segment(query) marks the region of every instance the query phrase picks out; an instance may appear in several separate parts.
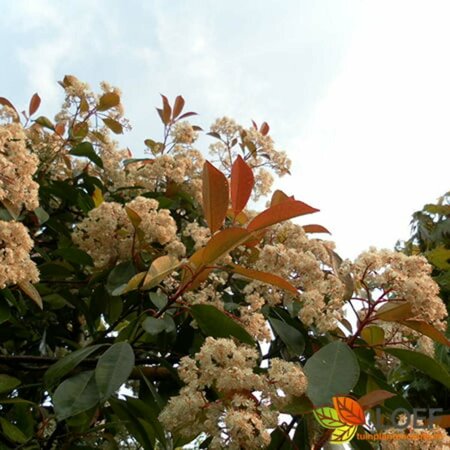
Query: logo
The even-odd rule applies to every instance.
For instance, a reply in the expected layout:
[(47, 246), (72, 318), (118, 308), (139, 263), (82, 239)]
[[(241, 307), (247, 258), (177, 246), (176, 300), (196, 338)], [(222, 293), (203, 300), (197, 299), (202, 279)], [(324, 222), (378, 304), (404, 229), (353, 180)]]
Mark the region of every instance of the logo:
[[(316, 419), (322, 427), (332, 430), (329, 442), (333, 444), (343, 444), (348, 442), (354, 438), (357, 430), (358, 426), (366, 425), (364, 406), (365, 401), (361, 398), (363, 405), (359, 403), (351, 397), (343, 396), (334, 396), (332, 399), (334, 407), (326, 406), (314, 409), (313, 413)], [(436, 420), (445, 416), (436, 417), (435, 412), (443, 412), (442, 408), (417, 408), (413, 409), (412, 413), (403, 408), (397, 408), (391, 413), (390, 420), (391, 423), (390, 427), (404, 431), (404, 433), (379, 433), (371, 434), (369, 433), (357, 434), (357, 440), (407, 440), (411, 438), (433, 440), (443, 439), (440, 434), (432, 435), (434, 434), (419, 433), (413, 436), (407, 433), (407, 428), (412, 427), (418, 430), (427, 428), (431, 429)], [(382, 430), (387, 426), (382, 423), (380, 408), (375, 408), (372, 420), (374, 427), (378, 430)], [(396, 419), (399, 414), (406, 418), (405, 423), (397, 423)], [(421, 414), (428, 412), (428, 416)]]
[(334, 408), (327, 406), (315, 409), (313, 413), (316, 419), (322, 427), (333, 430), (329, 442), (333, 444), (341, 444), (349, 442), (355, 436), (358, 426), (365, 424), (365, 416), (364, 411), (360, 404), (355, 400), (349, 397), (341, 396), (337, 397), (333, 397), (333, 404)]

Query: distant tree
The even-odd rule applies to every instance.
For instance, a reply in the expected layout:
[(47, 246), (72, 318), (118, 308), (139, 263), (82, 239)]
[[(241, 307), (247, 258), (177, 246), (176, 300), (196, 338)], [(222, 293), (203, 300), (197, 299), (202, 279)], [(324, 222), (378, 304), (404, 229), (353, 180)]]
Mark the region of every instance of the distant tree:
[[(130, 128), (123, 112), (120, 91), (103, 82), (98, 95), (72, 75), (60, 81), (66, 100), (54, 120), (36, 114), (42, 101), (35, 93), (26, 112), (19, 113), (9, 100), (0, 96), (0, 449), (113, 449), (122, 448), (169, 449), (185, 446), (218, 449), (319, 449), (330, 443), (345, 443), (362, 450), (379, 447), (377, 443), (356, 438), (354, 433), (396, 432), (398, 407), (409, 413), (415, 404), (440, 405), (438, 390), (450, 389), (450, 371), (441, 362), (450, 343), (445, 335), (446, 308), (430, 275), (431, 267), (422, 256), (373, 249), (360, 255), (355, 261), (342, 260), (334, 251), (333, 242), (311, 238), (311, 234), (328, 232), (321, 224), (294, 224), (289, 220), (318, 210), (280, 191), (271, 192), (273, 177), (289, 174), (290, 162), (285, 153), (276, 150), (267, 122), (244, 127), (228, 118), (217, 119), (208, 130), (210, 162), (195, 147), (201, 128), (185, 120), (196, 114), (185, 110), (185, 101), (180, 95), (171, 103), (164, 95), (157, 111), (163, 127), (161, 139), (145, 139), (146, 155), (136, 158), (128, 148), (121, 149), (112, 137)], [(388, 440), (381, 443), (384, 448), (444, 448), (448, 439), (440, 426), (421, 431), (408, 424), (408, 434), (426, 436), (397, 447)], [(421, 401), (409, 394), (417, 370), (424, 373), (429, 384)], [(429, 257), (434, 254), (436, 267), (447, 271), (439, 245), (419, 251)], [(249, 208), (250, 199), (266, 198), (266, 208), (260, 213)], [(443, 345), (435, 356), (433, 340)], [(443, 425), (449, 416), (438, 418)]]
[[(448, 311), (450, 310), (450, 192), (446, 192), (435, 204), (426, 204), (423, 209), (414, 213), (411, 224), (411, 237), (406, 241), (398, 241), (396, 248), (408, 255), (422, 255), (427, 259), (433, 269), (431, 275), (440, 288), (440, 295)], [(412, 371), (401, 365), (396, 375), (400, 380), (398, 384), (404, 387), (405, 394), (412, 403), (417, 406), (435, 407), (439, 406), (445, 410), (446, 414), (450, 414), (450, 390), (442, 390), (442, 385), (432, 379), (417, 371)], [(440, 343), (435, 343), (435, 357), (450, 371), (450, 351), (448, 347)], [(450, 338), (450, 328), (447, 328), (446, 336)], [(446, 422), (446, 426), (450, 429), (450, 422)]]

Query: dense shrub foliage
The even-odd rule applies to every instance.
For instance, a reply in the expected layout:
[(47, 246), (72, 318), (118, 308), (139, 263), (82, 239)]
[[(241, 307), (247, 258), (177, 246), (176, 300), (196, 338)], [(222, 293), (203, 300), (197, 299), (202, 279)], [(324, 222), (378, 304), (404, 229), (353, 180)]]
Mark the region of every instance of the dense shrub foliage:
[[(448, 364), (440, 355), (447, 351), (446, 310), (427, 260), (418, 254), (369, 249), (354, 261), (342, 260), (334, 251), (332, 242), (312, 236), (325, 236), (328, 230), (302, 217), (300, 226), (289, 219), (316, 213), (317, 209), (280, 191), (271, 192), (273, 177), (289, 174), (290, 160), (274, 146), (267, 123), (246, 128), (225, 117), (215, 121), (208, 130), (210, 154), (195, 147), (201, 128), (186, 121), (196, 119), (180, 95), (171, 103), (164, 95), (158, 112), (163, 126), (161, 138), (145, 140), (146, 157), (136, 159), (128, 149), (120, 149), (112, 137), (130, 128), (123, 114), (120, 91), (103, 82), (99, 95), (72, 75), (59, 82), (66, 93), (64, 104), (53, 120), (39, 115), (40, 97), (33, 95), (27, 112), (19, 114), (10, 101), (0, 97), (0, 448), (36, 449), (117, 448), (173, 449), (192, 442), (201, 448), (259, 449), (319, 449), (328, 442), (346, 442), (356, 433), (375, 433), (373, 410), (378, 406), (385, 427), (392, 431), (398, 418), (391, 413), (401, 407), (407, 412), (417, 405), (408, 390), (413, 375), (441, 390), (450, 388)], [(362, 412), (325, 429), (315, 419), (334, 405), (340, 412), (356, 398)], [(415, 441), (419, 448), (445, 448), (445, 432), (437, 425), (422, 432), (440, 439)], [(348, 444), (355, 448), (374, 449), (378, 443), (354, 439)], [(261, 213), (248, 208), (249, 200), (265, 199), (267, 205)], [(384, 448), (413, 448), (403, 441), (381, 442)], [(421, 404), (439, 406), (439, 398), (423, 398)], [(449, 411), (443, 411), (438, 421), (445, 428)], [(411, 423), (407, 432), (416, 433)]]

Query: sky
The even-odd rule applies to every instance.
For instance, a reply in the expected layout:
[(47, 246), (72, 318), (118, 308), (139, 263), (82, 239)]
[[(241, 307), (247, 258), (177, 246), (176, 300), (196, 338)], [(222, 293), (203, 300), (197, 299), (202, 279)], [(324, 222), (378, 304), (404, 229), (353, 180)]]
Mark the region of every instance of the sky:
[(57, 82), (66, 74), (73, 74), (96, 88), (103, 79), (121, 88), (127, 115), (134, 129), (119, 140), (138, 156), (144, 151), (143, 139), (160, 137), (161, 129), (154, 107), (160, 104), (160, 92), (172, 98), (183, 94), (189, 109), (199, 113), (196, 123), (206, 128), (215, 118), (226, 115), (249, 127), (251, 120), (268, 122), (277, 147), (286, 151), (293, 162), (292, 176), (276, 180), (275, 186), (322, 211), (299, 223), (320, 223), (329, 229), (341, 256), (353, 258), (370, 246), (392, 249), (397, 240), (408, 238), (411, 215), (450, 189), (450, 26), (450, 3), (446, 0), (251, 0), (243, 1), (173, 0), (169, 1), (77, 0), (0, 0), (2, 11), (0, 18), (0, 96), (8, 97), (17, 107), (24, 108), (35, 91), (42, 97), (41, 113), (53, 116), (62, 101), (62, 91)]

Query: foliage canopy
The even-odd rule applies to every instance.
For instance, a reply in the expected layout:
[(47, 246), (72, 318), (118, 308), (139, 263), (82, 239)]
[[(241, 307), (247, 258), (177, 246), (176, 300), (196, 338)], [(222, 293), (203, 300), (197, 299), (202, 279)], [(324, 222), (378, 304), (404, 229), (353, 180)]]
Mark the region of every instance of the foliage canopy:
[[(0, 162), (0, 448), (36, 449), (117, 448), (173, 449), (197, 440), (201, 448), (319, 448), (329, 440), (342, 443), (364, 428), (364, 414), (379, 406), (388, 426), (395, 427), (391, 413), (399, 407), (410, 411), (417, 403), (407, 390), (410, 379), (401, 377), (411, 369), (438, 389), (450, 389), (446, 329), (447, 312), (425, 258), (416, 255), (417, 244), (435, 266), (437, 280), (446, 287), (448, 242), (430, 246), (428, 225), (418, 225), (419, 237), (405, 246), (411, 255), (371, 249), (352, 262), (338, 257), (331, 242), (310, 236), (329, 232), (321, 224), (293, 224), (290, 219), (315, 213), (317, 209), (282, 192), (274, 191), (262, 213), (249, 209), (249, 201), (269, 196), (273, 177), (289, 174), (290, 160), (273, 146), (268, 123), (244, 128), (228, 118), (220, 118), (209, 128), (211, 161), (207, 161), (194, 145), (201, 128), (186, 121), (196, 114), (187, 110), (181, 95), (171, 102), (164, 95), (157, 111), (164, 127), (161, 140), (145, 139), (146, 157), (135, 159), (128, 149), (120, 149), (111, 136), (125, 132), (130, 127), (123, 114), (120, 91), (103, 82), (99, 95), (92, 92), (88, 86), (69, 74), (60, 83), (67, 97), (54, 120), (37, 115), (41, 100), (35, 93), (26, 112), (19, 114), (10, 101), (1, 96)], [(340, 415), (355, 400), (361, 398), (358, 415), (345, 415), (345, 434), (321, 428), (314, 417), (335, 421), (333, 403)], [(372, 443), (351, 439), (350, 446), (363, 449), (372, 448)], [(440, 427), (427, 430), (444, 440)], [(450, 412), (445, 410), (439, 420), (444, 427)], [(436, 234), (446, 228), (432, 221)]]

